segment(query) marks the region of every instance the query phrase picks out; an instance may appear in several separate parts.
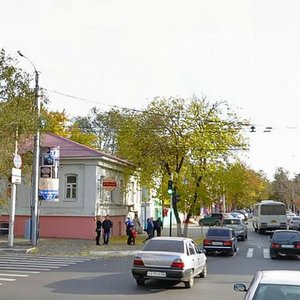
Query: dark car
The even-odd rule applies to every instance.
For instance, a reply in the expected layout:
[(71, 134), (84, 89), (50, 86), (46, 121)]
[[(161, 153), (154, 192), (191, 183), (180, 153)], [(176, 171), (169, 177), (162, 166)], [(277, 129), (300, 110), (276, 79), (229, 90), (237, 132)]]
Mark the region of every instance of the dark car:
[(202, 226), (220, 226), (225, 218), (229, 218), (230, 216), (231, 215), (227, 213), (223, 213), (219, 212), (221, 213), (213, 213), (206, 215), (201, 219), (199, 221), (199, 225)]
[(224, 227), (212, 227), (214, 228), (209, 228), (206, 235), (204, 240), (203, 241), (203, 249), (206, 250), (206, 254), (208, 255), (214, 252), (225, 253), (231, 255), (232, 257), (237, 250), (237, 238), (233, 229)]
[(275, 230), (273, 234), (270, 239), (270, 257), (273, 259), (279, 256), (280, 255), (300, 255), (300, 232), (295, 230)]
[(243, 242), (248, 236), (248, 229), (247, 224), (243, 222), (244, 221), (238, 218), (232, 218), (230, 219), (224, 219), (223, 222), (223, 226), (226, 227), (233, 229), (237, 238), (237, 239), (241, 239)]

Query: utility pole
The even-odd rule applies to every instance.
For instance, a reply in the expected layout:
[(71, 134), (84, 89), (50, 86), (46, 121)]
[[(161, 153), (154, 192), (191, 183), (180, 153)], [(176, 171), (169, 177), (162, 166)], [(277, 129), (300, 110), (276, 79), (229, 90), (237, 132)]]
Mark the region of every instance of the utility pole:
[[(39, 128), (40, 124), (37, 124), (36, 132), (34, 138), (33, 160), (32, 173), (32, 188), (31, 211), (31, 242), (33, 246), (37, 245), (38, 233), (38, 202), (38, 187), (39, 177), (40, 143), (40, 132)], [(40, 112), (39, 89), (39, 74), (35, 66), (30, 59), (25, 56), (18, 50), (18, 54), (28, 60), (33, 67), (35, 72), (35, 107), (38, 120), (40, 119)]]

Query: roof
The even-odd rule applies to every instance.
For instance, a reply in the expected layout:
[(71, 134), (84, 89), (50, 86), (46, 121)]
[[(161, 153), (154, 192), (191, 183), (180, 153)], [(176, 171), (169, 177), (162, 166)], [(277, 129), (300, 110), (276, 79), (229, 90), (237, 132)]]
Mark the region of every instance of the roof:
[(264, 271), (259, 271), (261, 276), (261, 280), (260, 283), (263, 284), (270, 284), (291, 285), (300, 285), (300, 271), (290, 270), (266, 270)]
[(185, 237), (167, 237), (163, 236), (165, 237), (155, 237), (150, 240), (165, 240), (172, 241), (170, 240), (177, 241), (191, 240), (191, 238)]
[[(125, 160), (101, 151), (99, 151), (66, 138), (57, 135), (52, 133), (41, 133), (40, 143), (41, 147), (58, 147), (60, 151), (60, 158), (76, 158), (89, 159), (93, 158), (97, 159), (104, 159), (109, 160), (116, 163), (122, 164), (133, 165)], [(33, 147), (31, 142), (25, 146), (26, 151), (31, 150)]]

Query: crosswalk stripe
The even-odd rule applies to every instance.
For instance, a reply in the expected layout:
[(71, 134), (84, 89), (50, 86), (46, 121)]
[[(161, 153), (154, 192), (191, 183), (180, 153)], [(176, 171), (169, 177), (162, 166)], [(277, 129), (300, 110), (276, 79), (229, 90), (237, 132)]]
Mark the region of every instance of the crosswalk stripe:
[(253, 248), (249, 248), (246, 255), (247, 258), (252, 258), (253, 257), (254, 249)]
[(263, 250), (263, 254), (264, 258), (270, 258), (269, 248), (268, 250), (268, 248), (264, 248)]
[(27, 277), (30, 275), (22, 274), (16, 274), (4, 273), (0, 273), (0, 276), (15, 277)]
[(14, 278), (0, 278), (0, 281), (8, 281), (9, 282), (16, 281), (16, 279)]

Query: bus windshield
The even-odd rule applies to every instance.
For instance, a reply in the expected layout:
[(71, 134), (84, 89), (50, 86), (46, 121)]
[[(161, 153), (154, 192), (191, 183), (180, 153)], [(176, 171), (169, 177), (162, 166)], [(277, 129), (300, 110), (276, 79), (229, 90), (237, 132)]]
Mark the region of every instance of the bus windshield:
[(284, 205), (266, 204), (261, 206), (261, 215), (286, 215), (286, 210)]

